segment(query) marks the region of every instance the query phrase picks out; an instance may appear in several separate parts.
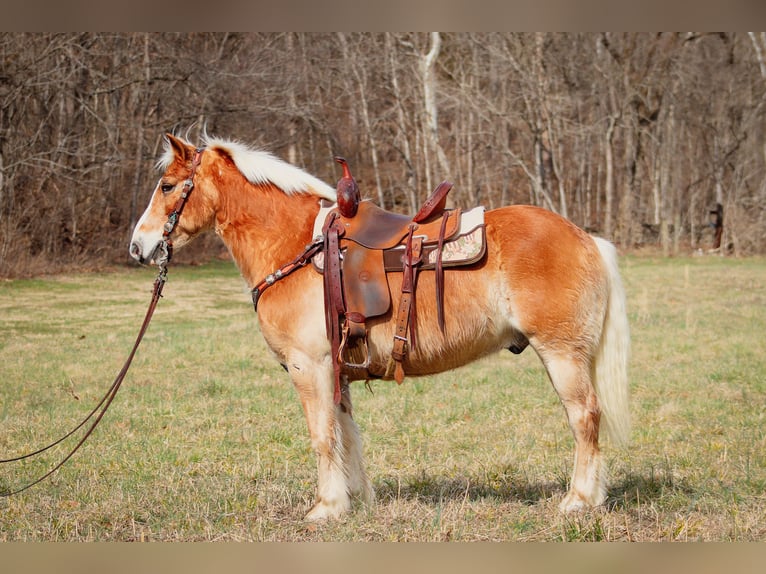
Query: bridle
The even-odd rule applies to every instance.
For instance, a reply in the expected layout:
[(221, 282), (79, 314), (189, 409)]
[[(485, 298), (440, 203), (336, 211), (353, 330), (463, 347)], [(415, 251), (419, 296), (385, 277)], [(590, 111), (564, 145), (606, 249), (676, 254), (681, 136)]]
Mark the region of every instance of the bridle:
[(103, 417), (112, 402), (126, 375), (138, 348), (146, 332), (162, 293), (163, 287), (167, 280), (167, 266), (172, 256), (172, 241), (170, 237), (177, 225), (182, 212), (194, 187), (194, 179), (204, 148), (197, 148), (191, 164), (190, 175), (184, 182), (181, 194), (163, 228), (162, 238), (156, 249), (154, 258), (159, 268), (158, 276), (155, 280), (150, 303), (135, 342), (125, 363), (107, 392), (101, 400), (93, 409), (76, 427), (60, 438), (44, 447), (23, 455), (0, 460), (0, 464), (15, 462), (33, 457), (50, 449), (69, 438), (95, 416), (84, 435), (62, 460), (42, 476), (18, 489), (0, 491), (0, 497), (7, 497), (24, 491), (49, 477), (66, 463), (77, 451), (92, 433)]
[(194, 178), (197, 169), (201, 161), (201, 157), (205, 147), (196, 148), (192, 162), (189, 176), (184, 182), (181, 194), (163, 227), (163, 232), (162, 237), (154, 253), (154, 259), (161, 271), (159, 272), (166, 274), (166, 267), (172, 257), (172, 252), (173, 248), (170, 236), (175, 229), (181, 214), (188, 200), (189, 195), (194, 187)]

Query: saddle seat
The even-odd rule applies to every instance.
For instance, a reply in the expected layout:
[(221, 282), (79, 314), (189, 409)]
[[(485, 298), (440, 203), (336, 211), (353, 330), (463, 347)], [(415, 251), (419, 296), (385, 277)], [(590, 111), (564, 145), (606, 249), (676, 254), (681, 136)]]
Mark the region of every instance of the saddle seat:
[(444, 201), (427, 201), (415, 217), (384, 210), (369, 200), (359, 202), (356, 214), (351, 218), (340, 217), (344, 230), (344, 237), (369, 249), (383, 250), (391, 248), (401, 243), (409, 232), (410, 226), (414, 225), (418, 235), (423, 236), (425, 242), (437, 242), (440, 234), (441, 217), (447, 212), (451, 220), (444, 232), (446, 239), (452, 237), (459, 227), (459, 210), (446, 210), (444, 205), (447, 194), (452, 186), (449, 182), (443, 182), (436, 189), (432, 197), (441, 197)]

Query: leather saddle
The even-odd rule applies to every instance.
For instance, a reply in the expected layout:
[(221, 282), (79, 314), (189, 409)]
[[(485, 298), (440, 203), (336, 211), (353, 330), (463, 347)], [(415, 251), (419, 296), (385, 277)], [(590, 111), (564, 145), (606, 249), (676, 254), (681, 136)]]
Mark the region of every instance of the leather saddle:
[[(335, 385), (335, 401), (340, 401), (339, 383), (341, 371), (357, 373), (368, 379), (378, 375), (369, 374), (370, 358), (366, 341), (367, 335), (366, 320), (384, 315), (390, 310), (394, 297), (389, 288), (387, 274), (403, 273), (395, 318), (396, 324), (392, 354), (395, 380), (400, 384), (404, 377), (403, 364), (410, 346), (416, 346), (416, 305), (415, 296), (418, 272), (434, 270), (435, 276), (438, 323), (441, 330), (445, 329), (443, 304), (444, 288), (444, 268), (472, 264), (481, 259), (485, 253), (483, 208), (474, 209), (464, 215), (461, 209), (446, 209), (446, 200), (452, 184), (447, 181), (440, 183), (414, 217), (386, 211), (368, 200), (360, 200), (356, 185), (343, 158), (335, 158), (344, 167), (344, 175), (338, 183), (338, 202), (321, 209), (315, 224), (315, 237), (321, 232), (324, 246), (312, 259), (315, 269), (323, 274), (326, 327), (334, 359)], [(390, 364), (384, 378), (390, 376)]]

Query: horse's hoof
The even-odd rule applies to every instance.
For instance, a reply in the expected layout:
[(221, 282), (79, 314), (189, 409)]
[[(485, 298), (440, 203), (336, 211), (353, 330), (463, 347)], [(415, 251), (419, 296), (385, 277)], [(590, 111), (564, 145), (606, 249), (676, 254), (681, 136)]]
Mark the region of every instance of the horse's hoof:
[(567, 514), (571, 514), (583, 512), (588, 510), (594, 506), (585, 501), (579, 494), (570, 491), (567, 494), (559, 505), (560, 512)]
[(339, 518), (349, 510), (348, 505), (344, 505), (339, 503), (333, 504), (329, 504), (323, 501), (318, 501), (305, 516), (306, 521), (314, 522), (329, 519), (335, 519)]

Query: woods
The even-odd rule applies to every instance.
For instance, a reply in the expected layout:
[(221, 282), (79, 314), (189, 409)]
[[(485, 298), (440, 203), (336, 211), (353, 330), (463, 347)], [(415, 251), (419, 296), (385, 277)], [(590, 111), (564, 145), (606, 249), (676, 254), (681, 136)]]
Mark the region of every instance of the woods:
[[(202, 131), (262, 146), (333, 184), (340, 177), (332, 155), (347, 157), (364, 195), (393, 210), (411, 212), (443, 178), (455, 182), (451, 197), (456, 205), (532, 203), (556, 211), (588, 230), (615, 241), (622, 249), (655, 248), (667, 256), (711, 249), (717, 232), (709, 215), (720, 203), (724, 216), (720, 251), (740, 255), (766, 252), (766, 142), (764, 127), (766, 92), (766, 33), (621, 33), (327, 33), (156, 33), (0, 34), (0, 276), (20, 276), (73, 264), (126, 262), (128, 236), (156, 181), (155, 163), (164, 131), (175, 131), (195, 139)], [(213, 238), (201, 247), (218, 245)]]

